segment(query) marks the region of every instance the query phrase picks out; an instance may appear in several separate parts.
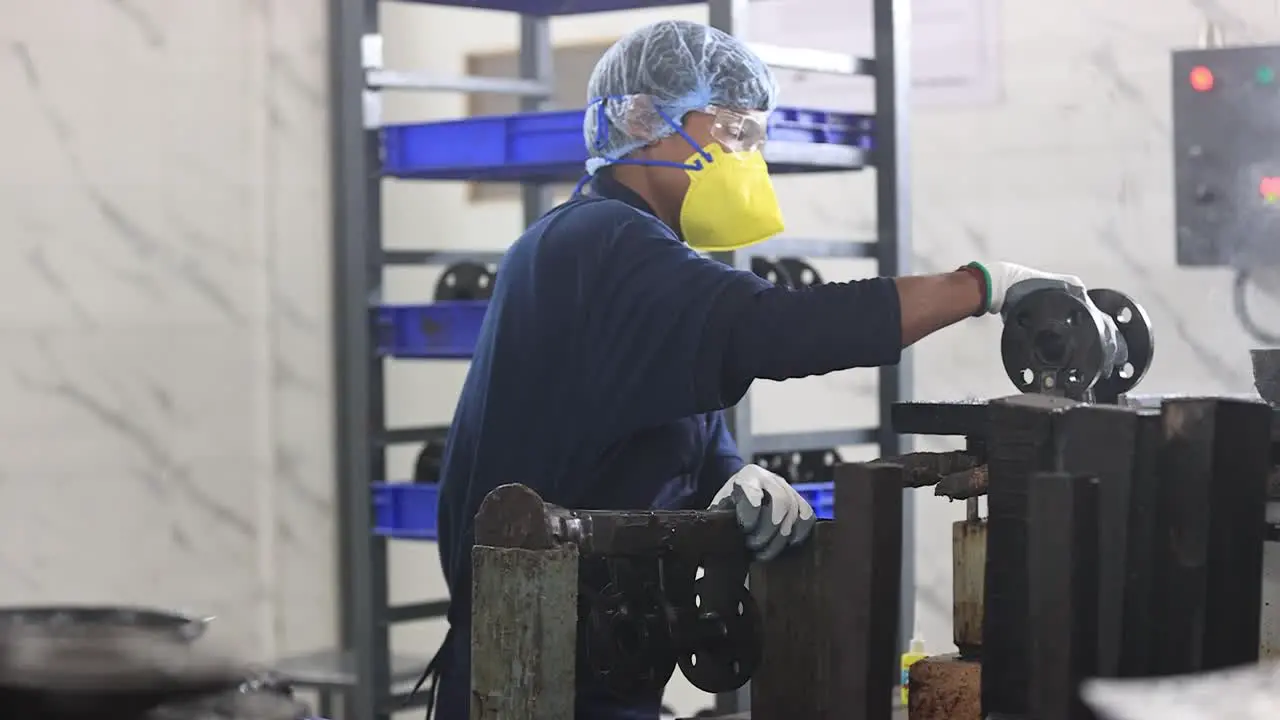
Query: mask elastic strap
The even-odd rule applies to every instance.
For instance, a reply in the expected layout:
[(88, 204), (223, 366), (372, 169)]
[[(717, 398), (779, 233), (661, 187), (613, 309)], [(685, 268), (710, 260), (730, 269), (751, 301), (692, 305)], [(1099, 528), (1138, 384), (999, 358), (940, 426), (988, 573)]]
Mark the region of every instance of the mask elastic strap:
[[(713, 156), (702, 147), (689, 135), (683, 129), (682, 125), (676, 122), (663, 110), (655, 107), (655, 111), (667, 122), (669, 126), (685, 140), (705, 162), (713, 162)], [(692, 169), (702, 169), (700, 164)]]
[[(606, 156), (600, 157), (607, 161), (607, 166), (620, 165), (646, 166), (657, 167), (668, 167), (690, 171), (698, 171), (703, 169), (704, 165), (701, 158), (691, 164), (679, 162), (622, 158), (613, 158)], [(592, 174), (588, 173), (582, 176), (574, 187), (573, 196), (579, 195), (592, 180)]]
[[(703, 163), (715, 162), (713, 156), (703, 148), (666, 112), (660, 108), (654, 108), (658, 115), (693, 148), (700, 158), (692, 164), (679, 162), (609, 157), (601, 152), (607, 142), (608, 122), (606, 102), (611, 99), (624, 99), (623, 96), (606, 96), (594, 100), (587, 112), (596, 112), (596, 129), (593, 144), (598, 157), (606, 161), (607, 165), (628, 165), (662, 167), (668, 167), (690, 171), (697, 171), (703, 169)], [(572, 194), (577, 197), (591, 180), (592, 175), (588, 172), (579, 180)]]

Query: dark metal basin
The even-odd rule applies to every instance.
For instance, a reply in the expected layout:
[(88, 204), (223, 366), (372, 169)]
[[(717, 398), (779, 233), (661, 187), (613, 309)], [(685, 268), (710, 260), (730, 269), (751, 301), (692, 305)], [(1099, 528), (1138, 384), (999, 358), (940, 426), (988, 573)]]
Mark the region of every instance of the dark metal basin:
[(0, 717), (70, 720), (100, 717), (137, 717), (155, 707), (236, 689), (246, 676), (242, 665), (192, 641), (205, 630), (205, 619), (159, 610), (127, 607), (45, 606), (0, 608)]
[(128, 632), (171, 634), (174, 639), (190, 642), (202, 636), (212, 618), (193, 616), (165, 610), (124, 606), (34, 606), (0, 607), (0, 635), (19, 627), (29, 631), (44, 630), (57, 633), (82, 629), (101, 629)]

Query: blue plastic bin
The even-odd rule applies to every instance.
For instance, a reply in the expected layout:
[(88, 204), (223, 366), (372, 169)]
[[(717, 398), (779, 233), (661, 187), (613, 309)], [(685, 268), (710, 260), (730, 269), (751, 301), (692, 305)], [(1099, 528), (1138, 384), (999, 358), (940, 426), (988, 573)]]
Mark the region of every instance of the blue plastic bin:
[(421, 305), (386, 305), (377, 309), (377, 340), (379, 353), (390, 357), (433, 359), (470, 357), (478, 340), (487, 305), (487, 301), (450, 301)]
[[(408, 179), (571, 182), (580, 179), (587, 156), (582, 130), (584, 109), (472, 118), (454, 121), (387, 126), (383, 131), (384, 175)], [(771, 141), (827, 145), (855, 146), (870, 151), (873, 125), (871, 116), (794, 108), (780, 108), (771, 115), (767, 126)], [(774, 167), (774, 172), (797, 172), (815, 169), (800, 167)]]
[(816, 483), (796, 484), (791, 486), (796, 490), (809, 502), (818, 518), (827, 520), (834, 519), (834, 483)]
[(381, 536), (403, 539), (436, 540), (437, 534), (438, 484), (400, 482), (396, 483), (379, 483), (372, 485), (372, 500), (374, 508), (374, 533)]

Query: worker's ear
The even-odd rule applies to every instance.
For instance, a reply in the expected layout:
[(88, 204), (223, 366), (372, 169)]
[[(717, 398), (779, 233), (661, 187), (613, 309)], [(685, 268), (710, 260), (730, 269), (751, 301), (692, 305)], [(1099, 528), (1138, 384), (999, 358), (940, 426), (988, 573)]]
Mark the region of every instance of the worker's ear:
[[(627, 109), (623, 118), (623, 130), (631, 137), (639, 139), (649, 138), (653, 135), (655, 128), (661, 127), (665, 122), (653, 101), (652, 97), (647, 95), (637, 95), (629, 97)], [(656, 140), (646, 145), (656, 144)]]

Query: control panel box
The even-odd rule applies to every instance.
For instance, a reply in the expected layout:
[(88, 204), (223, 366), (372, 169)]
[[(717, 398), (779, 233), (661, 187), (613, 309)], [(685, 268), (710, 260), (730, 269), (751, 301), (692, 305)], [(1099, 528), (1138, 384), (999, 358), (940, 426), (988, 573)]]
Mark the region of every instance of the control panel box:
[(1173, 143), (1174, 155), (1177, 261), (1180, 265), (1246, 267), (1259, 264), (1280, 265), (1280, 45), (1178, 51), (1173, 54)]

